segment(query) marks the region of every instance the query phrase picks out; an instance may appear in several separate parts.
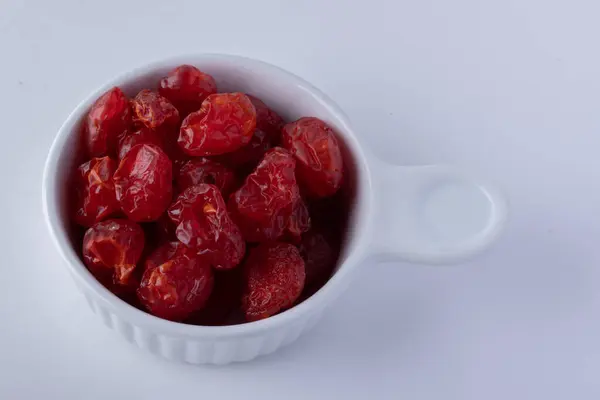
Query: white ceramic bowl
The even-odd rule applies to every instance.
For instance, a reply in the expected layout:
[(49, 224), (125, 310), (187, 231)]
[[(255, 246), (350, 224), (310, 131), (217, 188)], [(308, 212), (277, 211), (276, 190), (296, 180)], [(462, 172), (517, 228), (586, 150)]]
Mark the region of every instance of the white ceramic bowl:
[[(226, 55), (193, 55), (160, 61), (123, 74), (92, 93), (76, 107), (60, 129), (50, 150), (44, 172), (43, 187), (44, 210), (50, 233), (72, 276), (92, 309), (107, 326), (117, 331), (127, 340), (155, 354), (177, 361), (198, 364), (210, 363), (217, 364), (250, 360), (258, 356), (270, 353), (293, 341), (317, 322), (325, 309), (347, 286), (354, 271), (372, 256), (434, 264), (450, 263), (476, 255), (496, 239), (504, 224), (507, 212), (506, 202), (497, 190), (468, 174), (452, 168), (438, 166), (406, 167), (387, 165), (372, 157), (361, 144), (347, 117), (327, 96), (305, 81), (279, 68), (256, 60)], [(99, 95), (113, 86), (119, 86), (130, 96), (142, 88), (153, 88), (166, 73), (180, 64), (192, 64), (215, 77), (220, 91), (242, 91), (259, 97), (289, 121), (305, 116), (320, 117), (333, 127), (343, 142), (345, 162), (352, 183), (353, 203), (345, 245), (335, 274), (323, 288), (304, 302), (280, 314), (264, 320), (240, 325), (219, 327), (192, 326), (160, 319), (137, 309), (120, 300), (101, 285), (85, 268), (71, 242), (66, 204), (66, 179), (74, 167), (79, 125), (91, 105)]]

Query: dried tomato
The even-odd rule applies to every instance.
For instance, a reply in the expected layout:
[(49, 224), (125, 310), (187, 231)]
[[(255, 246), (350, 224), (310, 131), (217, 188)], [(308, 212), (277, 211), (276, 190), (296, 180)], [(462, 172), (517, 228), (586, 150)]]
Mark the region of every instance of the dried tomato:
[[(203, 325), (233, 324), (265, 318), (280, 312), (309, 297), (327, 281), (333, 272), (339, 255), (353, 189), (345, 179), (341, 145), (330, 127), (318, 118), (306, 117), (286, 125), (283, 119), (260, 99), (241, 93), (218, 93), (214, 78), (191, 65), (182, 65), (170, 71), (159, 83), (157, 91), (141, 90), (131, 101), (117, 86), (106, 92), (93, 104), (82, 125), (82, 138), (75, 158), (78, 163), (93, 158), (77, 168), (72, 190), (73, 220), (89, 229), (76, 240), (83, 243), (83, 262), (101, 283), (124, 300), (159, 317), (175, 321)], [(135, 268), (141, 259), (146, 259), (144, 268)], [(129, 219), (115, 219), (123, 215)]]
[(121, 219), (110, 219), (95, 224), (86, 231), (83, 241), (83, 259), (86, 266), (96, 278), (111, 290), (115, 287), (127, 287), (134, 286), (132, 275), (141, 256), (144, 248), (145, 240), (144, 233), (141, 227), (132, 221)]
[(218, 155), (234, 151), (250, 142), (253, 133), (256, 126), (256, 112), (249, 98), (242, 93), (222, 93), (208, 96), (204, 101), (199, 111), (189, 114), (182, 123), (178, 140), (179, 144), (186, 153), (192, 156), (203, 156)]
[(275, 112), (271, 109), (261, 100), (251, 95), (247, 95), (250, 99), (256, 110), (256, 126), (269, 135), (270, 139), (276, 143), (278, 143), (282, 129), (285, 123), (283, 119)]
[(157, 93), (146, 89), (139, 92), (132, 101), (132, 105), (135, 121), (142, 124), (148, 128), (152, 129), (156, 129), (165, 125), (169, 125), (173, 126), (178, 124), (180, 119), (178, 110), (164, 97)]
[(113, 87), (96, 100), (87, 115), (84, 125), (84, 140), (89, 156), (94, 157), (99, 157), (115, 154), (119, 136), (128, 129), (131, 124), (131, 114), (129, 106), (129, 101), (121, 89), (117, 87)]
[(164, 263), (169, 260), (173, 258), (176, 253), (181, 247), (185, 247), (179, 241), (174, 240), (172, 241), (168, 241), (163, 243), (152, 251), (146, 258), (144, 262), (143, 268), (144, 272), (155, 269), (159, 267)]
[(141, 222), (147, 222), (157, 220), (170, 204), (172, 196), (172, 164), (168, 157), (158, 146), (147, 144), (140, 144), (135, 146), (125, 155), (113, 177), (117, 198), (123, 211), (130, 220)]
[(94, 158), (78, 167), (75, 178), (74, 185), (75, 191), (74, 202), (74, 219), (77, 224), (88, 227), (117, 213), (120, 209), (119, 204), (116, 199), (115, 189), (113, 181), (113, 175), (117, 167), (116, 162), (108, 157)]
[(294, 159), (288, 152), (281, 148), (274, 148), (267, 152), (255, 171), (248, 176), (244, 184), (235, 192), (231, 196), (228, 204), (232, 217), (240, 228), (246, 240), (250, 242), (259, 242), (269, 240), (275, 240), (283, 234), (300, 196), (294, 173), (295, 163)]
[(169, 242), (158, 248), (146, 260), (144, 272), (140, 285), (137, 291), (139, 300), (146, 309), (155, 316), (174, 321), (180, 321), (186, 318), (192, 313), (202, 308), (210, 296), (213, 285), (213, 277), (211, 269), (196, 253), (179, 242)]
[(295, 246), (283, 243), (264, 243), (251, 250), (248, 259), (244, 265), (245, 279), (244, 293), (242, 299), (242, 308), (248, 321), (264, 319), (292, 306), (299, 297), (303, 289), (305, 281), (305, 266), (298, 250)]
[(195, 67), (190, 65), (182, 65), (169, 72), (167, 76), (160, 81), (159, 86), (159, 93), (171, 101), (178, 109), (181, 116), (185, 116), (192, 112), (199, 110), (202, 103), (209, 95), (217, 93), (217, 84), (212, 76), (201, 71)]
[(205, 158), (195, 158), (184, 163), (175, 175), (175, 180), (179, 191), (183, 191), (189, 187), (202, 183), (213, 184), (220, 190), (224, 198), (227, 198), (231, 192), (235, 189), (237, 182), (234, 171), (223, 165), (215, 161)]
[(225, 203), (219, 190), (216, 186), (208, 184), (199, 184), (186, 189), (168, 209), (168, 215), (176, 226), (176, 237), (187, 246), (194, 249), (205, 257), (217, 269), (229, 269), (239, 265), (245, 253), (245, 243), (239, 229), (229, 216)]
[(333, 195), (341, 186), (343, 174), (343, 163), (341, 151), (336, 137), (332, 129), (319, 118), (305, 117), (284, 126), (282, 136), (282, 142), (284, 147), (293, 154), (297, 161), (297, 176), (300, 184), (312, 197), (324, 197)]
[(130, 133), (127, 133), (120, 137), (118, 145), (118, 152), (117, 152), (119, 160), (123, 158), (131, 148), (139, 144), (152, 144), (157, 146), (163, 148), (163, 141), (160, 135), (154, 130), (143, 127), (141, 129), (134, 131)]

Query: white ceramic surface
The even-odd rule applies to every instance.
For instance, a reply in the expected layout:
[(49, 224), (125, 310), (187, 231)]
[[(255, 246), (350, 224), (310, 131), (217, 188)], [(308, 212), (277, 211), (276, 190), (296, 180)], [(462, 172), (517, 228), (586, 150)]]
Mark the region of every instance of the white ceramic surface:
[[(224, 364), (236, 361), (246, 361), (272, 352), (296, 339), (319, 319), (323, 311), (347, 286), (354, 270), (370, 257), (404, 260), (433, 264), (446, 264), (474, 256), (493, 242), (503, 228), (507, 214), (506, 201), (497, 190), (469, 173), (442, 166), (405, 167), (388, 165), (373, 158), (361, 144), (344, 113), (320, 91), (301, 79), (276, 67), (252, 59), (223, 55), (195, 55), (164, 60), (129, 72), (111, 81), (93, 93), (76, 108), (60, 129), (48, 156), (43, 179), (43, 206), (51, 235), (71, 274), (93, 310), (103, 321), (129, 341), (153, 353), (173, 360), (197, 364)], [(348, 235), (336, 273), (320, 291), (296, 307), (265, 320), (236, 326), (218, 327), (193, 326), (166, 321), (140, 311), (119, 300), (94, 279), (81, 262), (70, 242), (65, 207), (65, 179), (73, 165), (79, 123), (95, 99), (110, 87), (119, 86), (131, 95), (141, 88), (151, 87), (172, 68), (183, 63), (192, 64), (214, 76), (221, 91), (235, 90), (249, 93), (261, 98), (285, 118), (291, 120), (304, 116), (315, 116), (324, 120), (334, 128), (344, 144), (346, 164), (353, 177), (355, 193)]]

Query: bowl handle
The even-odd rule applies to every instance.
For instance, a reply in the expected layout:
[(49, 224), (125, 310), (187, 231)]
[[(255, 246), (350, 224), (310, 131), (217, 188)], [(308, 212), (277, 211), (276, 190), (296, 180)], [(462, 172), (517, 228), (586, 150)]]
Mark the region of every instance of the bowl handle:
[(379, 161), (373, 165), (375, 219), (370, 250), (381, 260), (398, 260), (431, 264), (447, 264), (465, 260), (481, 252), (493, 242), (503, 230), (507, 218), (508, 204), (502, 193), (493, 185), (483, 182), (471, 174), (453, 167), (436, 165), (426, 166), (396, 166)]

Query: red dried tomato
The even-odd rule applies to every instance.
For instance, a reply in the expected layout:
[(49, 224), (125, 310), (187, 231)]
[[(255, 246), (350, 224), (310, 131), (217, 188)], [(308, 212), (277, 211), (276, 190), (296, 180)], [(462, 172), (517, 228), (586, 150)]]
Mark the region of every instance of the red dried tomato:
[(132, 106), (134, 114), (134, 119), (148, 128), (152, 129), (156, 129), (165, 125), (176, 125), (180, 122), (179, 112), (166, 98), (155, 92), (145, 89), (139, 92), (132, 101)]
[(217, 187), (209, 184), (199, 184), (186, 189), (168, 209), (169, 218), (176, 226), (176, 237), (187, 246), (194, 249), (208, 259), (216, 269), (229, 269), (239, 265), (245, 253), (245, 244), (241, 232), (228, 215), (225, 203)]
[(305, 266), (297, 248), (290, 244), (278, 243), (264, 243), (251, 250), (249, 257), (244, 266), (244, 270), (246, 278), (242, 303), (242, 308), (248, 321), (264, 319), (292, 306), (299, 297), (303, 289), (305, 281)]
[(84, 125), (84, 140), (89, 156), (94, 157), (99, 157), (115, 154), (119, 136), (128, 129), (131, 124), (131, 114), (129, 106), (129, 101), (121, 89), (117, 87), (114, 87), (106, 92), (95, 101), (87, 115)]
[(178, 143), (186, 153), (192, 156), (203, 156), (218, 155), (234, 151), (250, 142), (253, 133), (256, 126), (256, 112), (249, 98), (242, 93), (222, 93), (208, 96), (204, 101), (199, 111), (189, 114), (181, 125)]
[(268, 134), (271, 140), (277, 143), (279, 142), (281, 131), (285, 123), (283, 119), (275, 112), (271, 109), (261, 100), (256, 97), (249, 95), (247, 95), (254, 106), (256, 111), (257, 127)]
[[(281, 117), (258, 98), (240, 93), (218, 93), (214, 78), (190, 65), (180, 65), (159, 82), (158, 91), (142, 90), (130, 101), (117, 86), (103, 94), (92, 106), (82, 126), (82, 139), (77, 143), (84, 148), (76, 156), (96, 157), (78, 167), (74, 182), (74, 220), (81, 225), (90, 227), (83, 238), (83, 259), (89, 270), (110, 290), (131, 304), (166, 319), (204, 325), (235, 324), (269, 317), (312, 295), (330, 278), (339, 255), (352, 189), (342, 184), (344, 171), (340, 144), (331, 128), (318, 118), (303, 118), (286, 125)], [(135, 268), (141, 257), (147, 257), (145, 268)], [(113, 219), (122, 212), (129, 220)], [(246, 257), (245, 268), (235, 268)], [(247, 255), (245, 240), (252, 243)], [(233, 193), (242, 177), (243, 185)], [(140, 227), (133, 221), (146, 222)], [(121, 160), (116, 166), (115, 155)]]
[(212, 76), (201, 71), (195, 67), (190, 65), (182, 65), (169, 72), (167, 76), (160, 81), (159, 86), (159, 93), (171, 101), (178, 109), (181, 116), (185, 116), (192, 112), (199, 110), (202, 103), (209, 95), (217, 93), (217, 84)]
[(130, 220), (141, 222), (145, 222), (157, 220), (170, 204), (172, 196), (172, 164), (168, 157), (158, 146), (147, 144), (140, 144), (135, 146), (125, 155), (113, 177), (117, 198), (123, 211)]
[(224, 198), (227, 198), (236, 187), (237, 183), (234, 171), (219, 163), (206, 158), (196, 158), (183, 164), (179, 170), (175, 175), (175, 180), (179, 191), (183, 191), (189, 187), (203, 183), (214, 184), (221, 192)]
[(174, 321), (180, 321), (186, 318), (192, 313), (202, 308), (210, 296), (213, 285), (213, 276), (209, 265), (203, 262), (197, 254), (179, 242), (169, 242), (155, 250), (146, 260), (144, 273), (137, 291), (139, 300), (146, 309), (155, 316)]
[(92, 274), (109, 289), (113, 290), (113, 285), (120, 287), (133, 287), (132, 276), (144, 248), (145, 240), (143, 229), (133, 221), (122, 219), (112, 219), (96, 223), (86, 231), (83, 241), (83, 261)]
[(284, 147), (293, 154), (297, 161), (297, 176), (300, 184), (312, 197), (324, 197), (332, 195), (341, 187), (343, 171), (343, 163), (341, 151), (335, 134), (329, 126), (317, 118), (307, 117), (288, 124), (283, 127), (282, 142)]
[(124, 135), (119, 139), (118, 150), (118, 157), (120, 161), (131, 149), (131, 148), (139, 144), (152, 144), (157, 146), (163, 148), (163, 141), (160, 135), (154, 130), (153, 130), (144, 127), (140, 129)]
[(74, 219), (77, 224), (88, 227), (117, 213), (120, 209), (119, 204), (116, 199), (115, 189), (113, 181), (113, 175), (117, 167), (116, 162), (108, 157), (95, 158), (79, 166), (76, 173), (74, 184), (75, 191), (74, 202)]
[(297, 202), (301, 198), (294, 174), (295, 162), (292, 156), (282, 148), (273, 148), (267, 152), (255, 171), (248, 176), (242, 187), (232, 194), (228, 204), (232, 217), (240, 228), (246, 240), (250, 242), (258, 242), (270, 240), (275, 240), (281, 236), (288, 225), (290, 217)]

